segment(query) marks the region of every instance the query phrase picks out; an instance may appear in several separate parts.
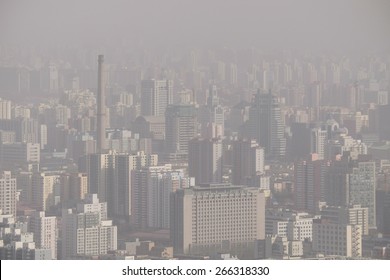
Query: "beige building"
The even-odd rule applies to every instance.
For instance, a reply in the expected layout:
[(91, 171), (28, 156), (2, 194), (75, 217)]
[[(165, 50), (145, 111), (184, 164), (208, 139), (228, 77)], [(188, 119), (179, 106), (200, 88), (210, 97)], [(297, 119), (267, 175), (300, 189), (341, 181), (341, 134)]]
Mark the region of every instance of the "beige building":
[(181, 254), (202, 255), (210, 255), (220, 252), (228, 252), (243, 258), (248, 257), (253, 251), (253, 245), (255, 240), (265, 238), (265, 199), (264, 194), (259, 189), (223, 184), (205, 184), (188, 189), (181, 189), (172, 194), (171, 199), (171, 239), (174, 247), (175, 253)]

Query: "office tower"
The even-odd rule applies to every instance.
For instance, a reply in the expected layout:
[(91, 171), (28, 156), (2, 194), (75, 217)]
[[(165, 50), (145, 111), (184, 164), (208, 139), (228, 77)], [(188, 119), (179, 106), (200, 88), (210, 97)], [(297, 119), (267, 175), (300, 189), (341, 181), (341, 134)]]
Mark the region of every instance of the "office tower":
[(173, 81), (169, 80), (143, 80), (141, 84), (141, 115), (146, 116), (164, 116), (167, 106), (172, 103), (173, 95)]
[(10, 171), (3, 171), (0, 178), (0, 209), (2, 214), (5, 215), (11, 215), (16, 216), (16, 195), (17, 183), (15, 178), (12, 178), (12, 175)]
[(251, 256), (255, 239), (265, 239), (264, 225), (265, 223), (265, 199), (264, 194), (259, 189), (225, 184), (206, 184), (187, 189), (180, 189), (171, 195), (171, 239), (176, 253), (195, 255), (210, 255), (222, 251), (237, 255), (243, 258)]
[(106, 83), (105, 85), (104, 68), (104, 55), (98, 55), (98, 81), (97, 104), (97, 131), (96, 135), (97, 143), (97, 152), (102, 153), (106, 148), (105, 144), (106, 116), (105, 93), (105, 89)]
[(184, 170), (172, 170), (170, 163), (162, 166), (155, 166), (145, 167), (134, 171), (134, 182), (133, 186), (134, 194), (132, 203), (134, 212), (133, 215), (135, 225), (142, 228), (145, 223), (144, 219), (146, 216), (146, 225), (148, 228), (163, 229), (170, 229), (170, 194), (177, 190), (188, 186), (188, 178), (184, 176)]
[(57, 259), (57, 218), (53, 216), (54, 217), (46, 217), (45, 212), (41, 211), (36, 211), (32, 213), (32, 214), (29, 220), (29, 231), (34, 234), (34, 239), (36, 248), (43, 249), (49, 249), (51, 253), (51, 259)]
[(362, 229), (360, 225), (354, 225), (343, 223), (341, 224), (332, 222), (324, 218), (313, 220), (313, 237), (312, 248), (313, 252), (328, 255), (333, 255), (349, 257), (362, 257)]
[(368, 208), (368, 223), (369, 229), (376, 229), (376, 217), (375, 213), (376, 209), (375, 204), (376, 174), (375, 170), (375, 162), (358, 162), (358, 165), (352, 169), (352, 173), (349, 176), (349, 205), (361, 205), (361, 207)]
[(310, 153), (314, 154), (314, 153), (318, 155), (318, 159), (322, 160), (325, 159), (325, 150), (327, 138), (327, 131), (320, 128), (313, 128), (311, 131), (310, 138), (310, 142), (311, 146), (310, 149)]
[(323, 160), (319, 160), (317, 154), (313, 154), (306, 160), (297, 161), (294, 165), (295, 176), (294, 180), (295, 198), (295, 208), (298, 210), (302, 210), (314, 213), (318, 206), (318, 202), (324, 201), (325, 197), (325, 188), (326, 176), (328, 168), (328, 162)]
[(107, 203), (99, 201), (97, 194), (88, 194), (84, 202), (77, 205), (76, 210), (72, 209), (64, 209), (62, 212), (62, 259), (70, 259), (78, 257), (93, 256), (98, 256), (105, 255), (109, 251), (117, 249), (117, 227), (112, 225), (112, 221), (107, 219)]
[(135, 155), (128, 155), (116, 154), (111, 152), (107, 154), (92, 154), (86, 156), (86, 172), (88, 176), (88, 192), (97, 194), (100, 201), (107, 202), (109, 217), (118, 216), (128, 219), (131, 212), (131, 171), (144, 166), (152, 166), (157, 165), (158, 158), (156, 154), (148, 155), (142, 152), (139, 152)]
[(196, 108), (192, 105), (169, 105), (167, 108), (165, 117), (166, 149), (166, 153), (179, 153), (188, 154), (188, 144), (190, 140), (197, 136), (197, 125)]
[(264, 149), (258, 145), (258, 143), (254, 140), (250, 140), (244, 139), (234, 141), (232, 147), (232, 158), (233, 162), (232, 167), (232, 184), (237, 185), (247, 185), (249, 180), (255, 176), (260, 175), (264, 173)]
[(189, 143), (188, 165), (189, 177), (195, 177), (196, 184), (213, 183), (221, 183), (222, 181), (223, 170), (222, 153), (222, 141), (219, 139), (211, 139), (193, 138)]
[(267, 94), (263, 94), (258, 92), (252, 101), (249, 113), (249, 119), (248, 123), (250, 132), (249, 133), (251, 138), (255, 139), (265, 150), (265, 157), (271, 159), (276, 160), (284, 158), (286, 150), (286, 139), (284, 133), (284, 125), (282, 119), (280, 105), (277, 97), (270, 92)]
[(44, 173), (34, 173), (32, 177), (32, 202), (35, 209), (39, 211), (47, 211), (51, 207), (55, 205), (55, 190), (58, 186), (59, 189), (59, 175), (52, 175)]

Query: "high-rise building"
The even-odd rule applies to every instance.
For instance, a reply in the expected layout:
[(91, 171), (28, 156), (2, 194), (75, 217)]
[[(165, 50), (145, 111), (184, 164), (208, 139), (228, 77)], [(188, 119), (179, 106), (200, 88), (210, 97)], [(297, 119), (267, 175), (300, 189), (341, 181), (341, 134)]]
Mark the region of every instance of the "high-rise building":
[(249, 113), (249, 136), (257, 141), (265, 150), (265, 157), (271, 159), (280, 159), (284, 158), (286, 151), (286, 139), (284, 133), (284, 126), (281, 114), (280, 104), (277, 97), (270, 92), (267, 94), (263, 94), (258, 92), (252, 101)]
[(325, 148), (328, 134), (326, 130), (322, 130), (321, 128), (314, 128), (311, 130), (310, 139), (310, 153), (314, 153), (318, 155), (318, 159), (322, 160), (325, 159)]
[(390, 122), (388, 121), (390, 118), (390, 104), (386, 105), (384, 105), (378, 106), (377, 111), (377, 120), (378, 118), (377, 125), (377, 131), (379, 135), (381, 140), (390, 140)]
[(61, 190), (60, 194), (62, 206), (64, 208), (68, 208), (80, 201), (84, 199), (86, 194), (88, 193), (88, 178), (87, 174), (83, 173), (67, 173), (65, 174), (61, 174), (60, 178)]
[(190, 140), (197, 136), (197, 125), (196, 108), (192, 105), (171, 105), (167, 107), (165, 118), (166, 147), (166, 153), (179, 153), (188, 154), (188, 146)]
[(171, 194), (171, 239), (176, 253), (196, 255), (210, 255), (222, 251), (232, 253), (242, 258), (249, 257), (253, 252), (253, 246), (256, 239), (265, 239), (264, 223), (265, 225), (265, 199), (264, 194), (259, 189), (223, 184), (207, 184), (187, 189), (181, 189)]
[(88, 192), (97, 194), (100, 201), (107, 202), (108, 208), (108, 213), (109, 217), (118, 216), (124, 217), (128, 219), (131, 212), (131, 171), (144, 166), (152, 166), (157, 165), (158, 158), (156, 154), (148, 155), (142, 152), (139, 152), (135, 155), (124, 155), (111, 152), (106, 154), (91, 154), (86, 156), (86, 172), (88, 176)]
[(171, 165), (167, 164), (164, 166), (160, 166), (146, 167), (139, 172), (147, 172), (147, 186), (133, 186), (140, 188), (147, 188), (147, 226), (150, 228), (155, 228), (170, 229), (170, 195), (171, 193), (188, 186), (188, 178), (184, 174), (184, 170), (172, 170)]
[(16, 216), (16, 193), (17, 185), (16, 178), (13, 178), (11, 172), (9, 171), (3, 171), (0, 178), (0, 209), (2, 214)]
[(170, 194), (178, 189), (188, 185), (188, 179), (185, 178), (183, 170), (172, 170), (172, 166), (169, 164), (165, 164), (167, 165), (143, 167), (132, 171), (132, 186), (131, 209), (131, 221), (134, 227), (141, 229), (152, 228), (163, 228), (168, 229), (170, 225), (170, 219), (169, 215), (170, 203), (169, 198)]
[(345, 155), (340, 158), (336, 158), (335, 160), (331, 161), (326, 177), (325, 200), (328, 205), (333, 206), (345, 206), (349, 205), (349, 174), (351, 166), (350, 156)]
[(232, 164), (232, 183), (235, 185), (247, 185), (249, 180), (253, 177), (264, 173), (264, 149), (258, 145), (258, 143), (254, 140), (237, 140), (233, 142), (232, 149)]
[(295, 196), (295, 205), (296, 209), (310, 212), (314, 213), (318, 207), (318, 203), (325, 200), (325, 188), (326, 176), (328, 168), (328, 162), (323, 160), (319, 160), (316, 154), (312, 154), (310, 158), (306, 160), (297, 161), (294, 166), (295, 176), (294, 182)]
[(375, 162), (358, 162), (358, 165), (352, 169), (352, 173), (349, 176), (349, 205), (361, 205), (361, 207), (368, 208), (368, 225), (369, 229), (376, 229), (376, 213), (375, 215), (376, 208), (375, 203), (376, 175)]
[(195, 177), (196, 184), (215, 183), (221, 183), (222, 181), (223, 170), (222, 155), (222, 141), (219, 139), (209, 139), (193, 138), (189, 143), (188, 167), (189, 177)]
[(172, 103), (173, 97), (173, 81), (169, 80), (143, 80), (141, 84), (141, 115), (148, 116), (164, 116), (167, 106)]
[(4, 100), (0, 98), (0, 119), (6, 119), (10, 120), (11, 118), (11, 101), (5, 100)]
[(59, 175), (52, 175), (48, 173), (34, 173), (32, 177), (32, 202), (35, 209), (39, 211), (46, 211), (50, 209), (50, 207), (54, 206), (56, 201), (55, 200), (55, 191), (56, 187), (60, 185)]
[(225, 118), (224, 108), (219, 104), (219, 100), (218, 93), (216, 85), (211, 85), (207, 91), (207, 96), (206, 105), (199, 108), (198, 113), (198, 120), (201, 125), (202, 131), (202, 137), (207, 138), (221, 138), (224, 136)]
[(357, 225), (361, 226), (362, 235), (369, 235), (368, 220), (368, 208), (364, 208), (359, 205), (355, 205), (342, 207), (338, 206), (330, 206), (326, 205), (320, 205), (320, 212), (321, 218), (323, 218), (334, 223), (343, 224)]
[(102, 153), (106, 148), (105, 144), (105, 140), (106, 120), (106, 115), (105, 92), (105, 88), (104, 65), (104, 55), (98, 55), (98, 81), (97, 104), (97, 130), (96, 134), (97, 146), (97, 152)]
[(51, 259), (57, 259), (57, 219), (55, 216), (51, 217), (46, 217), (45, 212), (41, 211), (37, 211), (32, 213), (29, 222), (29, 231), (33, 233), (35, 242), (36, 248), (43, 249), (49, 249), (51, 253)]
[(105, 255), (109, 251), (117, 249), (117, 227), (112, 225), (112, 221), (107, 219), (107, 202), (100, 203), (97, 194), (88, 194), (84, 202), (77, 205), (76, 211), (72, 209), (64, 209), (62, 213), (62, 259), (69, 259), (77, 257), (96, 256)]

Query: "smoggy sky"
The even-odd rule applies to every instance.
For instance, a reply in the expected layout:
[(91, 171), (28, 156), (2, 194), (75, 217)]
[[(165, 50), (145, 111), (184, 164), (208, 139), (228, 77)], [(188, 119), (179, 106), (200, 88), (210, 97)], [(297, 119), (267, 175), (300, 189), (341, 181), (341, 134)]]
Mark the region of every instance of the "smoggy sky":
[(210, 0), (62, 0), (0, 0), (0, 44), (53, 45), (61, 45), (81, 47), (88, 45), (118, 45), (132, 43), (156, 47), (169, 47), (179, 45), (201, 47), (215, 46), (246, 47), (254, 46), (269, 49), (288, 49), (344, 51), (390, 50), (390, 1), (384, 0)]

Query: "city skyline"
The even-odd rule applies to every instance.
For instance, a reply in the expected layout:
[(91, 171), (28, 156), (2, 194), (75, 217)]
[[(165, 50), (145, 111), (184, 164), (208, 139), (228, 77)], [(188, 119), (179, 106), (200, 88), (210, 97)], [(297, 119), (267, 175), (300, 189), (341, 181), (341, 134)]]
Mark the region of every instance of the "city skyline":
[(0, 2), (0, 178), (0, 259), (74, 259), (156, 259), (390, 259), (390, 70), (389, 3), (383, 0), (365, 1), (248, 1), (218, 0), (211, 2), (170, 0), (166, 2), (114, 0), (108, 4), (85, 1), (39, 0), (35, 3), (4, 0)]

